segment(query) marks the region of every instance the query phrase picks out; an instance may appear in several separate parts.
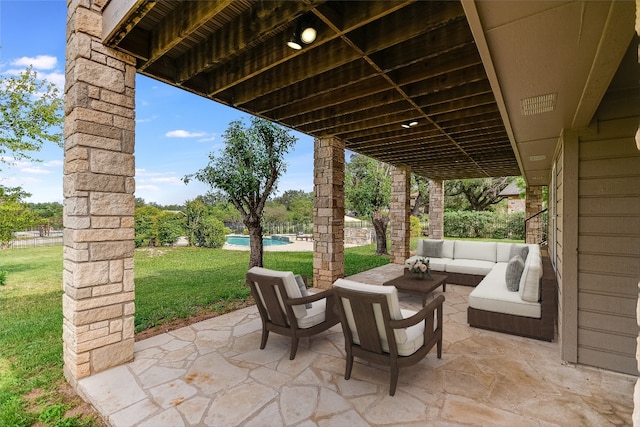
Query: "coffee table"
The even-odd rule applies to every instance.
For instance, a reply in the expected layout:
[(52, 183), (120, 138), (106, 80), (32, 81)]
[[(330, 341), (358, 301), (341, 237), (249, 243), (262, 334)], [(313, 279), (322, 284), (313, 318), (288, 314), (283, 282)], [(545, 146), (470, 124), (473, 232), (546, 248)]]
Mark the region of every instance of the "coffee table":
[(446, 285), (447, 275), (443, 274), (434, 274), (432, 271), (431, 275), (432, 279), (420, 278), (405, 274), (397, 277), (383, 283), (386, 286), (394, 286), (401, 292), (407, 293), (421, 297), (423, 306), (426, 304), (427, 296), (439, 286), (442, 285), (444, 293), (446, 290)]

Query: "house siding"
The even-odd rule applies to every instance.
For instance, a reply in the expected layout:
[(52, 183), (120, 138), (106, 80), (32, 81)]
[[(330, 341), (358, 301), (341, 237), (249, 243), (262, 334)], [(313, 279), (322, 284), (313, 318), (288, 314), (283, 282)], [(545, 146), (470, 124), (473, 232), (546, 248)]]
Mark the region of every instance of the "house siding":
[(636, 344), (638, 329), (636, 319), (637, 285), (640, 274), (640, 155), (635, 144), (634, 137), (640, 118), (640, 101), (635, 90), (621, 92), (610, 91), (605, 96), (594, 118), (591, 131), (580, 134), (578, 152), (578, 242), (577, 359), (579, 363), (637, 375)]

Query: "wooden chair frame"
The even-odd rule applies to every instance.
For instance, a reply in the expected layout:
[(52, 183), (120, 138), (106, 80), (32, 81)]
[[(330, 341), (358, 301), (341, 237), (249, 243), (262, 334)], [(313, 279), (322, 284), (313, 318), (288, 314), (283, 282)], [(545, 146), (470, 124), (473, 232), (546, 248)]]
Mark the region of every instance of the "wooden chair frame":
[[(386, 295), (352, 290), (336, 287), (335, 292), (343, 330), (345, 338), (345, 347), (347, 355), (345, 374), (346, 381), (350, 378), (355, 356), (369, 361), (390, 367), (390, 386), (389, 395), (394, 396), (397, 386), (400, 368), (413, 365), (421, 361), (430, 351), (433, 347), (437, 345), (437, 357), (441, 359), (442, 351), (443, 323), (443, 308), (444, 296), (440, 295), (411, 317), (400, 320), (391, 320), (390, 313)], [(415, 352), (408, 356), (399, 356), (394, 330), (406, 328), (425, 321), (424, 338), (424, 344)], [(384, 325), (389, 348), (389, 352), (384, 352), (377, 327), (373, 308), (377, 303), (381, 308)], [(355, 344), (353, 337), (342, 302), (343, 298), (349, 300), (360, 343)]]
[[(262, 333), (260, 349), (264, 349), (266, 345), (270, 331), (291, 338), (290, 361), (295, 358), (300, 338), (313, 336), (328, 329), (337, 324), (340, 320), (334, 308), (335, 301), (333, 290), (327, 290), (299, 298), (289, 298), (282, 278), (263, 275), (247, 272), (247, 282), (250, 286), (252, 295), (257, 305), (262, 322)], [(326, 312), (324, 321), (309, 328), (300, 328), (296, 317), (293, 311), (293, 306), (316, 302), (326, 298)], [(278, 294), (280, 295), (285, 308), (283, 311)], [(260, 288), (260, 294), (257, 293)]]

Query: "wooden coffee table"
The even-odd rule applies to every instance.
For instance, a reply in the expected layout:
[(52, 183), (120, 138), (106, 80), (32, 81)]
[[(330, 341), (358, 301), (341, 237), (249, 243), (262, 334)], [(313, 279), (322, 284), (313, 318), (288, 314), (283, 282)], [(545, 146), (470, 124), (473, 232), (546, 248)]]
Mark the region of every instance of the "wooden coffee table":
[(439, 286), (442, 285), (444, 293), (446, 290), (446, 285), (447, 275), (443, 274), (435, 274), (431, 272), (432, 280), (419, 278), (409, 275), (402, 275), (383, 283), (386, 286), (394, 286), (401, 292), (407, 293), (421, 297), (423, 306), (426, 304), (427, 296)]

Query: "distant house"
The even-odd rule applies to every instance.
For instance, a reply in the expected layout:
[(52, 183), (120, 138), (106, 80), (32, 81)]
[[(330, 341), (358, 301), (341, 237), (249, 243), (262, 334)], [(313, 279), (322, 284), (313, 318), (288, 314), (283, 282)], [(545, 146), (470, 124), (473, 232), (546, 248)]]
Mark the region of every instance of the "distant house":
[(508, 213), (523, 212), (525, 211), (525, 199), (521, 195), (521, 191), (515, 182), (512, 182), (499, 193), (500, 196), (506, 196), (508, 201)]

